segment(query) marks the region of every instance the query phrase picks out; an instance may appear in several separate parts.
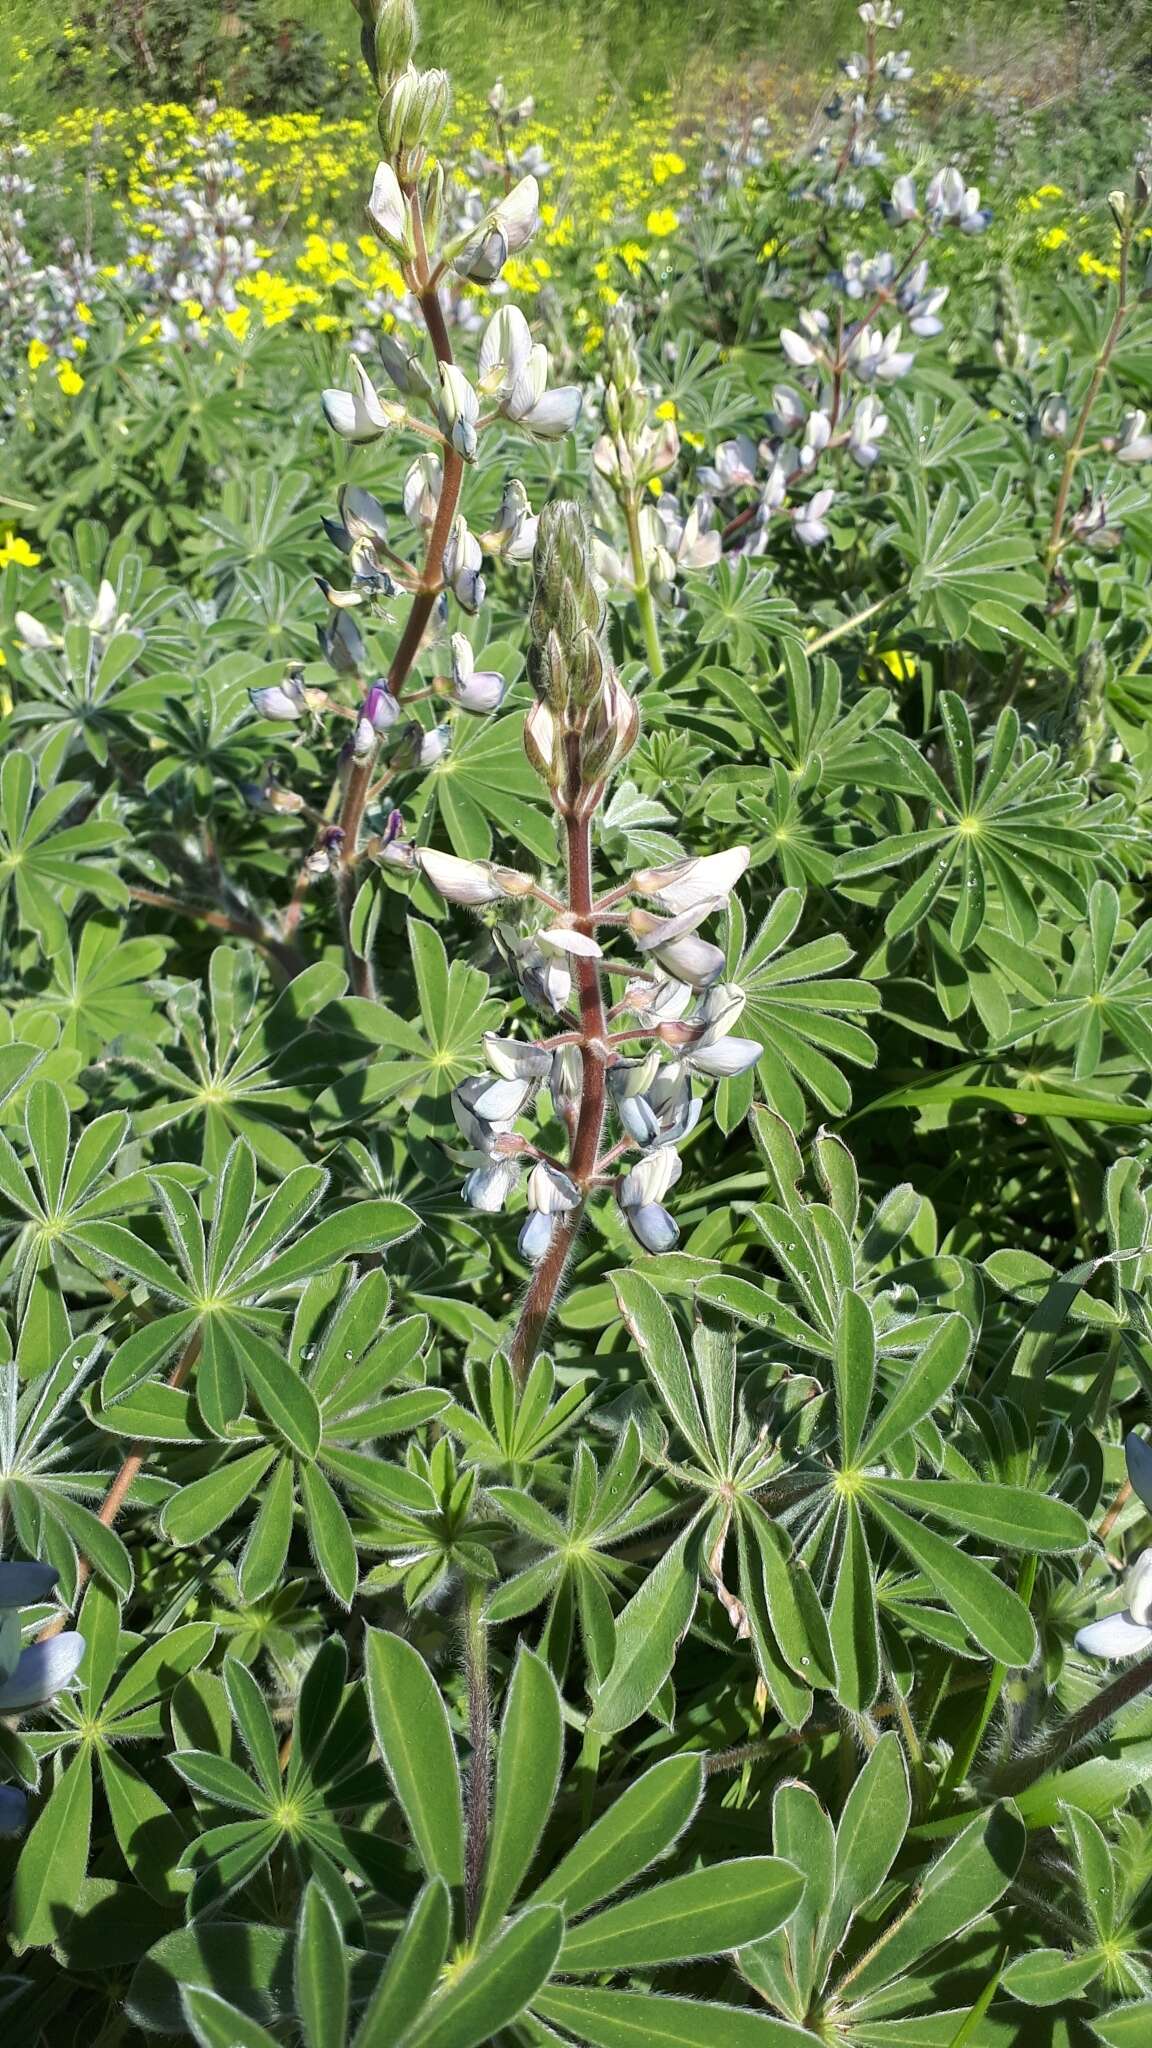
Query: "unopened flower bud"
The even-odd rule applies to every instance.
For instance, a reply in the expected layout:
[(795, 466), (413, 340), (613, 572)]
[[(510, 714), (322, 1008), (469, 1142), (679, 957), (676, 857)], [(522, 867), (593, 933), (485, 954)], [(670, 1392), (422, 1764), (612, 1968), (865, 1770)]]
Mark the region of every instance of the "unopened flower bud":
[(381, 140), (393, 160), (427, 150), (438, 140), (450, 111), (451, 91), (448, 73), (439, 69), (420, 71), (410, 64), (393, 78), (382, 98), (378, 112), (378, 124)]
[(374, 76), (382, 88), (395, 74), (411, 64), (419, 35), (419, 23), (412, 0), (370, 0), (375, 15), (372, 34), (373, 44)]
[(473, 907), (497, 901), (507, 893), (496, 883), (490, 862), (468, 860), (428, 847), (420, 847), (416, 854), (416, 864), (434, 888), (450, 902)]
[(563, 766), (560, 750), (558, 722), (546, 702), (538, 701), (531, 706), (526, 716), (523, 735), (525, 751), (531, 765), (544, 782), (551, 787), (557, 786), (563, 773)]
[(377, 167), (367, 208), (368, 219), (381, 241), (398, 252), (409, 253), (411, 244), (411, 226), (409, 206), (391, 163), (382, 160)]
[(605, 674), (600, 696), (589, 715), (581, 741), (581, 767), (587, 782), (604, 780), (631, 753), (639, 735), (640, 723), (638, 706), (612, 670)]

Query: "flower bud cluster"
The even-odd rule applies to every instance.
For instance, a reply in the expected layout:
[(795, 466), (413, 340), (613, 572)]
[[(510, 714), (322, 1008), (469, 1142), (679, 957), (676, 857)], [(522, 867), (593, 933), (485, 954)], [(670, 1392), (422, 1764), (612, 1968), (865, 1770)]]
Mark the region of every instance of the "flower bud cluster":
[(607, 323), (605, 381), (600, 413), (603, 429), (592, 450), (598, 507), (605, 515), (603, 523), (611, 527), (611, 502), (622, 516), (627, 535), (611, 540), (596, 538), (593, 551), (597, 578), (607, 590), (631, 592), (640, 584), (662, 603), (671, 606), (680, 602), (680, 578), (686, 573), (712, 567), (721, 559), (721, 537), (714, 529), (711, 500), (703, 497), (686, 510), (664, 487), (654, 502), (647, 487), (667, 476), (680, 458), (680, 441), (674, 418), (656, 412), (652, 395), (642, 379), (630, 305), (622, 298), (612, 309)]
[(639, 714), (634, 700), (624, 688), (601, 642), (603, 607), (592, 568), (589, 540), (583, 517), (575, 506), (566, 503), (550, 506), (540, 523), (535, 556), (536, 588), (530, 619), (529, 677), (537, 700), (526, 717), (524, 745), (532, 766), (549, 787), (558, 810), (580, 815), (594, 808), (604, 783), (631, 751), (639, 734)]

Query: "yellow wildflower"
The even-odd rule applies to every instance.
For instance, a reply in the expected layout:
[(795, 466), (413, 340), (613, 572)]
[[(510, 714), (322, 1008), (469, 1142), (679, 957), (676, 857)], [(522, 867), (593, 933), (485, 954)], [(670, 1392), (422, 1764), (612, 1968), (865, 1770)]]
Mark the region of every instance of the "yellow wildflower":
[(11, 565), (25, 567), (35, 567), (41, 562), (42, 558), (23, 537), (15, 534), (9, 528), (0, 544), (0, 570)]
[(36, 371), (49, 359), (50, 351), (44, 342), (38, 338), (32, 340), (28, 347), (27, 356), (28, 366), (32, 371)]
[(675, 232), (679, 224), (679, 216), (672, 207), (650, 210), (646, 220), (646, 229), (649, 234), (658, 238), (665, 238)]
[(84, 380), (73, 364), (63, 360), (57, 367), (57, 378), (61, 392), (68, 397), (77, 396), (84, 388)]

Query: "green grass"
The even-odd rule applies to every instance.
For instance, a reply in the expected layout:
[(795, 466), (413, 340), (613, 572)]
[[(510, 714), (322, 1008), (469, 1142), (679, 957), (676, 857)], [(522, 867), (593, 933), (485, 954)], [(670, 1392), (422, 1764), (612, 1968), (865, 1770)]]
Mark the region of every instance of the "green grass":
[[(532, 89), (546, 118), (562, 122), (565, 114), (607, 88), (626, 97), (665, 87), (691, 97), (704, 59), (712, 67), (827, 73), (836, 53), (862, 43), (855, 0), (811, 0), (802, 8), (787, 0), (639, 0), (424, 0), (423, 61), (447, 65), (460, 85), (487, 88), (498, 74), (517, 92)], [(913, 3), (907, 10), (904, 36), (914, 47), (919, 73), (943, 66), (967, 76), (1019, 83), (1021, 96), (1030, 101), (1050, 78), (1054, 95), (1069, 90), (1090, 33), (1089, 0), (959, 0), (948, 9)], [(21, 47), (43, 50), (59, 27), (47, 17), (41, 0), (0, 0), (0, 107), (27, 124), (46, 120), (58, 104), (48, 60), (19, 61)], [(1122, 78), (1148, 40), (1152, 0), (1111, 0), (1107, 9), (1096, 7), (1096, 53), (1113, 58)], [(335, 58), (355, 59), (358, 27), (351, 0), (279, 0), (282, 11), (323, 34)]]

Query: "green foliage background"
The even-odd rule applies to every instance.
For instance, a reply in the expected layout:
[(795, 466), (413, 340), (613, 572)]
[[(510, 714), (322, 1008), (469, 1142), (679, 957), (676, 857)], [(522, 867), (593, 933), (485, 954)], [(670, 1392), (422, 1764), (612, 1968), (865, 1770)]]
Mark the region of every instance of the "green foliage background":
[[(344, 17), (300, 4), (328, 55), (306, 111), (283, 70), (251, 105), (201, 116), (120, 83), (99, 106), (81, 34), (17, 3), (1, 24), (34, 324), (4, 327), (0, 521), (0, 1476), (5, 1555), (49, 1560), (59, 1593), (23, 1618), (27, 1642), (68, 1613), (87, 1645), (74, 1686), (0, 1722), (2, 1774), (27, 1794), (26, 1826), (0, 1843), (8, 1943), (0, 1994), (14, 2040), (120, 2048), (172, 2035), (216, 2048), (544, 2048), (802, 2048), (1072, 2048), (1143, 2041), (1152, 2011), (1152, 1642), (1138, 1561), (1150, 1527), (1152, 1002), (1149, 918), (1152, 463), (1125, 454), (1152, 408), (1143, 18), (980, 8), (908, 23), (922, 77), (856, 212), (803, 196), (845, 9), (429, 7), (422, 56), (458, 73), (456, 199), (504, 169), (483, 98), (498, 72), (538, 104), (507, 145), (545, 157), (543, 231), (509, 279), (585, 411), (563, 439), (531, 439), (500, 414), (465, 485), (472, 531), (492, 535), (508, 480), (587, 506), (608, 585), (602, 642), (643, 722), (594, 826), (596, 885), (746, 844), (749, 870), (708, 926), (758, 1052), (707, 1095), (674, 1192), (675, 1248), (644, 1252), (606, 1186), (594, 1192), (539, 1358), (507, 1358), (528, 1283), (519, 1190), (506, 1216), (467, 1209), (452, 1089), (485, 1071), (485, 1035), (542, 1035), (498, 932), (508, 904), (470, 914), (382, 856), (394, 805), (412, 845), (533, 873), (568, 902), (555, 812), (525, 753), (534, 569), (491, 548), (485, 599), (449, 621), (508, 690), (492, 717), (456, 708), (440, 619), (417, 657), (416, 731), (369, 802), (366, 852), (344, 889), (316, 856), (350, 773), (339, 752), (367, 682), (394, 660), (408, 599), (360, 610), (367, 652), (342, 659), (317, 581), (344, 573), (321, 523), (347, 485), (375, 494), (403, 551), (408, 430), (351, 448), (327, 432), (318, 399), (397, 316), (393, 259), (356, 242), (377, 148)], [(829, 277), (898, 244), (878, 200), (956, 160), (993, 210), (986, 234), (931, 240), (946, 311), (890, 385), (874, 464), (832, 446), (824, 542), (807, 546), (788, 505), (746, 553), (791, 364), (779, 337), (819, 309), (860, 317)], [(631, 509), (696, 503), (728, 442), (757, 474), (719, 497), (717, 560), (639, 567), (596, 447), (621, 359), (620, 300), (633, 309), (644, 432), (678, 439)], [(132, 259), (134, 227), (232, 148), (253, 220), (255, 290), (205, 309), (195, 276), (166, 296)], [(1139, 1658), (1106, 1672), (1077, 1632), (1126, 1610)], [(291, 661), (327, 706), (292, 723), (259, 714)], [(73, 293), (45, 281), (65, 227), (93, 261)], [(541, 1102), (518, 1132), (560, 1157), (566, 1128)], [(451, 749), (419, 765), (441, 722)]]

